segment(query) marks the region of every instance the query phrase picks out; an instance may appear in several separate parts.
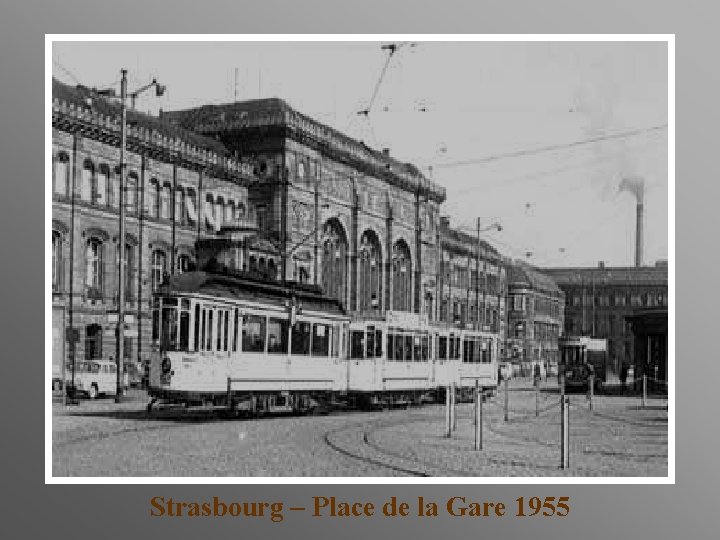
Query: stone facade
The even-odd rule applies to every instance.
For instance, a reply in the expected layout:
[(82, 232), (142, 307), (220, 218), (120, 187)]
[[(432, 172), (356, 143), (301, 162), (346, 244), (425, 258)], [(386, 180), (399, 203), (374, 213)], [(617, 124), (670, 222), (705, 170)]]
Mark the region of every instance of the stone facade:
[(326, 293), (339, 299), (354, 317), (382, 317), (387, 310), (423, 313), (433, 320), (436, 301), (439, 205), (445, 200), (445, 190), (431, 182), (414, 167), (391, 158), (388, 152), (375, 151), (337, 131), (301, 114), (279, 98), (253, 101), (163, 113), (163, 119), (221, 141), (234, 152), (248, 157), (258, 164), (259, 185), (253, 187), (251, 196), (260, 213), (261, 229), (280, 245), (281, 261), (280, 277), (290, 280), (305, 281), (322, 286)]

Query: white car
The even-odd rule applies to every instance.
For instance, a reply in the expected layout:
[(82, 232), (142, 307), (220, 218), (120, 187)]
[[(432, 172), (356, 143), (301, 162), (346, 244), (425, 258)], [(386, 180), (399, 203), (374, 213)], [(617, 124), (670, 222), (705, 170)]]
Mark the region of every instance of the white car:
[[(76, 363), (75, 370), (75, 382), (74, 387), (76, 392), (87, 394), (90, 399), (96, 399), (100, 394), (109, 395), (116, 395), (117, 391), (117, 374), (116, 365), (114, 362), (105, 360), (94, 360), (90, 361), (84, 361)], [(125, 371), (122, 382), (123, 391), (128, 387), (128, 375)], [(72, 365), (67, 367), (67, 374), (72, 378)], [(68, 386), (73, 387), (72, 383), (68, 380)]]

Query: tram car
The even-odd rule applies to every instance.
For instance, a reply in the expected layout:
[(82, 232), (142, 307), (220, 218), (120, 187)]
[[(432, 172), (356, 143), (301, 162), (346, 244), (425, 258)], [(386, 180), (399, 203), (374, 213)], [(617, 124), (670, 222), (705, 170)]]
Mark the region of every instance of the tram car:
[(338, 302), (323, 296), (319, 288), (308, 285), (286, 284), (207, 272), (188, 272), (170, 278), (152, 300), (152, 335), (155, 348), (150, 361), (149, 392), (152, 399), (148, 411), (156, 400), (172, 403), (221, 405), (254, 413), (271, 412), (306, 412), (347, 387), (346, 340), (349, 319)]
[(594, 389), (598, 390), (606, 380), (607, 374), (607, 339), (596, 339), (584, 336), (571, 337), (567, 336), (559, 338), (559, 349), (560, 357), (558, 378), (560, 382), (564, 377), (565, 388), (569, 391), (576, 390), (585, 391), (589, 389), (590, 375), (594, 375)]

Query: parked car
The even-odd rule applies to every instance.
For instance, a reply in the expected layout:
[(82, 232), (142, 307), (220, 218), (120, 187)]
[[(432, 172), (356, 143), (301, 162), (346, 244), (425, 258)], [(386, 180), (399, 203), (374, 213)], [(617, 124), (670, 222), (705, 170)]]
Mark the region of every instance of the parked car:
[[(117, 395), (117, 370), (115, 362), (107, 360), (93, 360), (91, 361), (83, 361), (76, 363), (74, 381), (72, 381), (72, 365), (67, 366), (67, 374), (69, 378), (67, 386), (69, 391), (75, 391), (76, 394), (82, 393), (87, 395), (90, 399), (94, 399), (101, 395)], [(126, 370), (123, 376), (122, 387), (123, 392), (128, 388), (128, 374)]]

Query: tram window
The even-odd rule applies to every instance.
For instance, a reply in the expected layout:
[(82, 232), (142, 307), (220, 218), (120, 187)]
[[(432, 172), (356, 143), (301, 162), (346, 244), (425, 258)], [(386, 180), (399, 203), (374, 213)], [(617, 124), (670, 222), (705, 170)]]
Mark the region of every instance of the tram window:
[(239, 322), (239, 310), (236, 308), (234, 311), (234, 315), (233, 338), (233, 352), (237, 351), (238, 340)]
[(229, 323), (229, 311), (225, 311), (224, 314), (224, 325), (223, 348), (224, 352), (229, 350), (228, 345)]
[(453, 335), (451, 335), (449, 339), (449, 347), (448, 358), (452, 360), (453, 359), (455, 359), (455, 339)]
[(365, 331), (351, 331), (351, 359), (364, 359), (364, 349)]
[(421, 357), (423, 362), (427, 362), (428, 361), (429, 353), (429, 337), (427, 336), (422, 336), (422, 355)]
[(208, 321), (207, 323), (206, 346), (206, 351), (212, 351), (212, 344), (213, 322), (213, 310), (207, 310)]
[(367, 328), (366, 349), (366, 358), (373, 358), (375, 349), (375, 336), (374, 327), (371, 326)]
[(465, 338), (464, 340), (463, 355), (463, 363), (467, 363), (471, 361), (469, 357), (470, 351), (471, 353), (471, 349), (469, 346), (469, 338)]
[(217, 310), (217, 318), (216, 341), (216, 351), (222, 351), (222, 346), (223, 322), (225, 318), (225, 313), (221, 310)]
[(404, 354), (404, 350), (405, 340), (403, 335), (396, 334), (394, 340), (394, 346), (395, 350), (394, 359), (397, 361), (404, 361), (405, 357)]
[(176, 349), (177, 345), (177, 309), (174, 307), (163, 307), (162, 312), (161, 346), (165, 350), (171, 351)]
[(312, 349), (312, 356), (328, 356), (329, 349), (330, 327), (328, 324), (313, 324)]
[(332, 357), (339, 357), (339, 345), (340, 333), (339, 328), (336, 324), (331, 327), (332, 334), (331, 339), (331, 353)]
[(187, 309), (182, 309), (180, 316), (180, 337), (179, 346), (178, 350), (187, 352), (189, 349), (190, 318), (190, 313)]
[(154, 307), (152, 311), (152, 339), (155, 343), (159, 340), (160, 322), (160, 312), (158, 307)]
[(268, 318), (268, 353), (273, 354), (288, 354), (288, 321), (284, 319)]
[(460, 348), (461, 342), (460, 337), (456, 337), (455, 339), (454, 337), (455, 345), (455, 354), (454, 359), (460, 359), (461, 352)]
[(438, 339), (438, 358), (441, 360), (447, 360), (447, 354), (448, 338), (445, 336), (440, 336)]
[(206, 324), (207, 312), (204, 308), (202, 311), (202, 326), (199, 344), (198, 347), (199, 350), (205, 350), (205, 346)]
[(390, 361), (394, 360), (394, 334), (390, 333), (388, 333), (387, 338), (387, 343), (386, 347), (387, 353), (387, 359)]
[(245, 315), (243, 321), (242, 344), (242, 350), (246, 352), (264, 352), (265, 348), (265, 338), (266, 320), (264, 316), (250, 315)]
[(380, 359), (383, 355), (383, 335), (382, 330), (377, 329), (375, 333), (375, 357)]
[(308, 355), (310, 352), (310, 347), (311, 325), (309, 322), (298, 322), (292, 327), (291, 336), (291, 353), (295, 355)]
[(200, 308), (199, 304), (195, 304), (195, 309), (194, 334), (194, 350), (196, 351), (200, 350), (199, 334), (200, 324)]
[(406, 356), (404, 357), (405, 361), (412, 361), (413, 349), (413, 336), (407, 334), (404, 339), (405, 339), (405, 347), (404, 351)]
[(414, 362), (418, 362), (422, 361), (422, 350), (421, 337), (417, 335), (413, 337), (413, 352)]

